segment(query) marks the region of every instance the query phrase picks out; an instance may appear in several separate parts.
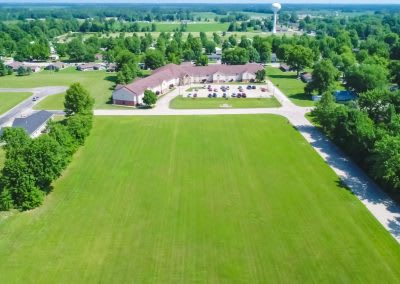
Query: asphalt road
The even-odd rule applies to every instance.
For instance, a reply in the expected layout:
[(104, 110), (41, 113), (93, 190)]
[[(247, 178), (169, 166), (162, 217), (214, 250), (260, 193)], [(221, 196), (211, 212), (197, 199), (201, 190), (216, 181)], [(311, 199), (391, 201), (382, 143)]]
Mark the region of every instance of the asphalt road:
[[(27, 99), (16, 106), (2, 115), (0, 117), (0, 126), (8, 125), (12, 123), (13, 119), (19, 117), (24, 114), (27, 114), (31, 112), (34, 105), (46, 97), (49, 96), (65, 92), (67, 89), (67, 87), (59, 86), (53, 86), (51, 87), (27, 88), (0, 88), (0, 92), (31, 92), (32, 96)], [(39, 101), (34, 101), (31, 99), (35, 96), (39, 97)]]

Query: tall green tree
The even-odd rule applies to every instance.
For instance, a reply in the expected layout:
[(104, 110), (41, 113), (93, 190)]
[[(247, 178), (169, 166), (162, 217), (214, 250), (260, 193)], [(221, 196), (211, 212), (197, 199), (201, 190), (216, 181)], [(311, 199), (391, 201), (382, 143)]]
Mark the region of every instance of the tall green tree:
[(144, 62), (146, 66), (147, 67), (153, 70), (163, 66), (165, 65), (165, 61), (163, 53), (157, 50), (151, 50), (151, 49), (147, 51), (145, 55)]
[(356, 92), (360, 93), (377, 88), (386, 88), (388, 81), (388, 72), (386, 68), (380, 65), (372, 64), (362, 64), (358, 66), (353, 66), (346, 71), (344, 75), (347, 88)]
[(65, 97), (64, 106), (64, 110), (67, 116), (70, 116), (76, 114), (91, 114), (93, 107), (94, 103), (94, 99), (90, 95), (88, 91), (79, 83), (73, 83), (67, 91)]
[(314, 68), (312, 74), (312, 81), (308, 83), (306, 87), (305, 86), (306, 93), (311, 93), (315, 91), (319, 94), (322, 94), (333, 90), (337, 81), (339, 77), (339, 71), (333, 66), (332, 62), (328, 59), (324, 59), (314, 65)]
[(224, 50), (222, 56), (222, 62), (226, 64), (234, 65), (238, 65), (248, 63), (250, 58), (249, 59), (249, 54), (247, 50), (243, 48), (239, 47), (234, 47), (236, 48), (228, 49)]
[(311, 67), (313, 62), (313, 53), (311, 49), (300, 45), (297, 45), (292, 48), (289, 51), (287, 59), (287, 63), (291, 68), (297, 72), (297, 76), (299, 76), (299, 73), (307, 67)]

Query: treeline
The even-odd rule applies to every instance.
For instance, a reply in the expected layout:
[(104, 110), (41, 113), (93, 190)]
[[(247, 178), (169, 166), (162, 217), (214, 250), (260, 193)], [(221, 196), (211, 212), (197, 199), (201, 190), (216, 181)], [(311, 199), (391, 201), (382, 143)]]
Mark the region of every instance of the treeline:
[(84, 144), (86, 138), (89, 134), (92, 127), (92, 110), (94, 101), (86, 90), (78, 83), (72, 85), (67, 91), (64, 102), (66, 117), (63, 121), (54, 122), (56, 121), (49, 122), (46, 133), (34, 139), (30, 138), (22, 128), (4, 128), (0, 141), (4, 146), (6, 160), (0, 175), (0, 210), (8, 210), (12, 209), (25, 210), (33, 209), (41, 204), (46, 194), (50, 193), (52, 182), (59, 177), (71, 160), (72, 156), (80, 146)]
[(400, 192), (400, 92), (390, 92), (384, 89), (376, 89), (360, 94), (356, 102), (345, 105), (335, 103), (333, 97), (329, 92), (324, 94), (313, 113), (316, 121), (322, 128), (325, 133), (345, 152), (383, 186), (398, 193)]

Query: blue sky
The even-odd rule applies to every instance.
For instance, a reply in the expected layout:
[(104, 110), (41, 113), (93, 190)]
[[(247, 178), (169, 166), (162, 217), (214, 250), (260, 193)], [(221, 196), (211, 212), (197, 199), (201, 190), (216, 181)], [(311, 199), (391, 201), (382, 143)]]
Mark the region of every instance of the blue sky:
[[(30, 3), (35, 2), (58, 3), (215, 3), (213, 4), (220, 3), (264, 3), (266, 4), (271, 3), (274, 1), (256, 0), (195, 0), (0, 0), (0, 3)], [(308, 3), (331, 4), (384, 4), (382, 3), (391, 4), (400, 4), (400, 0), (383, 0), (379, 1), (375, 0), (316, 0), (281, 0), (278, 2), (285, 3)]]

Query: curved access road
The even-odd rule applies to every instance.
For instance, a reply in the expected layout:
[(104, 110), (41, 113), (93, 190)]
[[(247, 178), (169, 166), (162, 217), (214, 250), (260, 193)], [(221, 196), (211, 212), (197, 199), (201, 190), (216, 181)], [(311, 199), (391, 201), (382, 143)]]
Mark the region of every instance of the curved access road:
[(95, 115), (105, 116), (150, 115), (212, 115), (271, 114), (280, 115), (286, 117), (293, 126), (296, 127), (301, 134), (327, 163), (339, 177), (344, 184), (350, 189), (377, 219), (391, 234), (400, 243), (400, 206), (397, 204), (385, 193), (353, 162), (324, 135), (305, 118), (305, 114), (311, 110), (310, 108), (299, 107), (295, 105), (277, 88), (269, 82), (270, 88), (283, 107), (276, 108), (225, 109), (171, 109), (169, 106), (171, 100), (179, 95), (180, 91), (176, 90), (161, 97), (153, 109), (143, 110), (132, 109), (120, 110), (94, 110)]
[[(65, 92), (67, 89), (67, 87), (61, 86), (53, 86), (49, 87), (29, 88), (0, 88), (0, 92), (29, 92), (33, 95), (27, 99), (23, 101), (19, 104), (2, 115), (0, 117), (0, 127), (11, 123), (14, 118), (19, 117), (24, 114), (27, 114), (31, 112), (34, 105), (44, 98), (48, 96), (57, 94)], [(32, 98), (35, 96), (39, 97), (38, 101), (33, 101)]]

